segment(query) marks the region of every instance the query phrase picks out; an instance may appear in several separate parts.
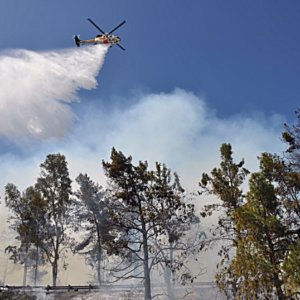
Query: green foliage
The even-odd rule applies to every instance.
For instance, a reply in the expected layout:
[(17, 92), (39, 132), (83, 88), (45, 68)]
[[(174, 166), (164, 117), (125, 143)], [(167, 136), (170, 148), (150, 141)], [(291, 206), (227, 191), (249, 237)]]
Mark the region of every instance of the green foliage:
[(222, 202), (206, 205), (201, 215), (205, 217), (212, 215), (215, 211), (220, 210), (222, 213), (219, 218), (218, 225), (212, 228), (211, 232), (214, 238), (213, 240), (220, 240), (225, 241), (219, 254), (222, 258), (221, 263), (217, 266), (219, 270), (216, 276), (217, 283), (220, 289), (225, 290), (226, 287), (230, 287), (234, 295), (236, 294), (237, 278), (230, 265), (230, 254), (236, 248), (241, 237), (241, 232), (237, 227), (236, 220), (234, 217), (234, 212), (244, 204), (244, 195), (241, 187), (249, 171), (243, 167), (244, 163), (244, 159), (238, 163), (234, 163), (232, 156), (232, 149), (230, 144), (223, 144), (220, 149), (221, 159), (220, 167), (212, 170), (210, 175), (203, 172), (201, 182), (199, 183), (200, 189), (199, 194), (201, 195), (205, 193), (217, 196)]
[[(244, 163), (234, 164), (231, 158), (231, 146), (224, 144), (221, 148), (221, 156), (222, 160), (220, 169), (214, 169), (211, 176), (204, 174), (200, 185), (205, 191), (218, 196), (221, 201), (220, 205), (225, 212), (225, 216), (220, 216), (216, 234), (220, 238), (226, 237), (226, 233), (232, 233), (232, 245), (223, 245), (220, 254), (222, 258), (216, 278), (219, 288), (225, 291), (231, 291), (232, 298), (243, 299), (296, 299), (299, 288), (299, 264), (300, 260), (299, 235), (300, 230), (299, 217), (299, 204), (300, 176), (293, 164), (288, 164), (276, 154), (263, 153), (260, 158), (260, 171), (252, 174), (249, 183), (249, 191), (244, 199), (239, 187), (248, 172), (241, 168)], [(216, 204), (206, 208), (205, 214), (216, 207)], [(233, 255), (229, 255), (230, 249)]]
[(283, 278), (287, 292), (290, 295), (296, 295), (299, 290), (300, 284), (300, 243), (298, 238), (298, 242), (296, 245), (290, 246), (288, 255), (285, 258), (283, 265), (283, 272), (284, 276)]
[(238, 297), (270, 297), (274, 296), (274, 286), (276, 289), (276, 294), (279, 299), (285, 299), (284, 292), (281, 287), (283, 285), (281, 265), (285, 258), (287, 245), (289, 244), (289, 237), (282, 214), (282, 207), (276, 196), (274, 185), (265, 177), (263, 173), (253, 173), (249, 182), (250, 190), (247, 195), (247, 202), (239, 209), (235, 211), (234, 216), (237, 221), (237, 228), (243, 233), (243, 237), (240, 239), (235, 256), (232, 263), (235, 273), (241, 280), (241, 285), (238, 292)]
[(47, 203), (52, 217), (58, 218), (64, 214), (66, 210), (65, 204), (70, 203), (71, 185), (71, 181), (69, 175), (66, 159), (64, 155), (58, 154), (49, 154), (46, 158), (45, 162), (40, 165), (41, 172), (40, 176), (37, 180), (36, 186), (41, 193), (43, 198)]
[(58, 272), (58, 261), (63, 253), (63, 246), (69, 246), (71, 239), (68, 232), (71, 222), (71, 211), (70, 209), (72, 202), (70, 197), (71, 193), (71, 182), (69, 175), (66, 159), (64, 155), (58, 154), (49, 154), (46, 158), (45, 162), (41, 164), (41, 172), (36, 184), (35, 187), (39, 194), (42, 202), (44, 203), (44, 214), (43, 221), (44, 223), (42, 235), (42, 242), (40, 246), (45, 254), (47, 261), (51, 264), (52, 268), (53, 285), (55, 286)]
[[(200, 194), (206, 193), (216, 195), (222, 200), (224, 205), (229, 211), (238, 207), (242, 204), (243, 200), (243, 196), (242, 191), (240, 187), (245, 179), (249, 172), (247, 169), (243, 168), (244, 160), (241, 161), (237, 164), (233, 162), (231, 146), (230, 144), (222, 144), (220, 151), (221, 155), (221, 159), (220, 168), (214, 168), (210, 175), (203, 173), (201, 181), (199, 185), (201, 189)], [(206, 208), (210, 211), (210, 206)]]

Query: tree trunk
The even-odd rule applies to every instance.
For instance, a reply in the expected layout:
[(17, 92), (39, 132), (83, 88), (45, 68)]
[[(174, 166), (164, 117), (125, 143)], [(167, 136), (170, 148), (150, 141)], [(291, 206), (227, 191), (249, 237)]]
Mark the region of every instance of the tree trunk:
[(147, 242), (147, 238), (146, 231), (144, 231), (143, 236), (143, 245), (144, 259), (143, 263), (144, 271), (144, 279), (145, 295), (144, 299), (147, 300), (151, 300), (151, 284), (150, 275), (149, 262), (148, 247)]
[(57, 272), (58, 268), (57, 259), (55, 259), (52, 265), (52, 281), (53, 281), (52, 285), (55, 286), (56, 286), (57, 278)]
[(34, 286), (38, 285), (37, 284), (38, 269), (39, 257), (39, 248), (37, 245), (36, 254), (35, 268), (34, 281)]
[[(268, 248), (269, 254), (269, 259), (271, 263), (275, 268), (274, 276), (275, 278), (274, 282), (277, 295), (277, 296), (279, 300), (283, 300), (286, 299), (281, 288), (282, 283), (280, 279), (279, 278), (279, 271), (277, 266), (277, 262), (275, 256), (274, 245), (271, 238), (271, 234), (269, 232), (268, 227), (265, 227), (264, 229), (266, 233), (267, 237)], [(264, 214), (267, 218), (267, 215), (264, 210)]]
[(97, 221), (97, 217), (94, 217), (95, 223), (96, 223), (97, 235), (97, 274), (98, 284), (100, 287), (101, 283), (101, 264), (102, 254), (101, 241), (100, 226), (98, 222)]
[(27, 253), (25, 259), (24, 263), (24, 267), (23, 280), (23, 287), (27, 286), (26, 285), (27, 276), (28, 262), (28, 258)]
[(54, 260), (52, 266), (52, 274), (53, 286), (56, 286), (57, 280), (58, 267), (59, 251), (59, 238), (61, 238), (60, 230), (58, 229), (58, 225), (56, 220), (55, 222), (55, 227), (56, 237), (54, 249)]
[(52, 282), (53, 280), (52, 285), (55, 286), (56, 286), (57, 276), (57, 269), (56, 268), (58, 267), (53, 266), (52, 269)]
[(276, 273), (275, 286), (277, 295), (279, 300), (285, 300), (286, 298), (281, 288), (281, 284), (277, 274)]
[(101, 248), (98, 249), (97, 258), (97, 274), (98, 284), (100, 287), (101, 283), (101, 259), (102, 257), (101, 252)]
[(148, 258), (145, 257), (148, 256), (148, 252), (147, 255), (144, 255), (144, 260), (145, 258), (144, 265), (144, 276), (145, 280), (144, 284), (145, 290), (145, 295), (144, 299), (147, 300), (151, 300), (151, 285), (150, 276), (150, 272), (148, 264)]
[(172, 273), (170, 268), (167, 265), (164, 272), (165, 285), (166, 284), (168, 296), (170, 300), (174, 300), (175, 299), (174, 294), (174, 289), (173, 284), (171, 280)]
[[(173, 280), (171, 279), (172, 275), (172, 273), (171, 268), (167, 265), (166, 264), (164, 275), (166, 285), (169, 299), (172, 300), (176, 299), (175, 298), (174, 293)], [(170, 241), (169, 243), (170, 259), (170, 264), (172, 267), (173, 263), (173, 245)]]

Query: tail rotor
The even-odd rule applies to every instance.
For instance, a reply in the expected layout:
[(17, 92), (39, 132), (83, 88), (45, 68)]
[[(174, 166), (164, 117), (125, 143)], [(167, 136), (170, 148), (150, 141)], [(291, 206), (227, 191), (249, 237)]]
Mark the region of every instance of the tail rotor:
[(80, 40), (78, 35), (75, 35), (74, 38), (75, 42), (78, 48), (79, 46), (80, 48)]

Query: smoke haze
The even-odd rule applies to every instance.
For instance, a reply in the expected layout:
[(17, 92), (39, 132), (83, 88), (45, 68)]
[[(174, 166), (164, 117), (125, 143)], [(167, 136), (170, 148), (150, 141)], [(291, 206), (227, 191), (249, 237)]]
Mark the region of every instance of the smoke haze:
[(96, 78), (103, 64), (108, 47), (103, 45), (99, 45), (95, 47), (88, 47), (55, 51), (37, 52), (25, 50), (11, 50), (4, 53), (0, 54), (0, 134), (4, 135), (15, 142), (32, 138), (38, 139), (61, 138), (70, 130), (76, 117), (68, 104), (79, 100), (76, 94), (79, 89), (92, 89), (97, 86), (97, 82)]
[[(148, 160), (151, 168), (155, 161), (163, 162), (174, 171), (178, 172), (184, 187), (190, 190), (197, 190), (202, 172), (209, 172), (215, 167), (219, 165), (219, 149), (222, 143), (230, 142), (233, 147), (235, 161), (245, 158), (247, 168), (252, 171), (258, 168), (257, 156), (264, 151), (281, 153), (283, 146), (279, 138), (282, 127), (283, 120), (280, 116), (248, 115), (233, 115), (227, 118), (221, 118), (208, 107), (208, 102), (191, 92), (177, 88), (169, 93), (144, 93), (134, 97), (133, 102), (122, 108), (116, 106), (110, 107), (107, 101), (99, 101), (92, 103), (82, 104), (80, 117), (82, 121), (76, 123), (72, 132), (63, 139), (54, 143), (45, 141), (39, 144), (39, 150), (25, 157), (12, 154), (0, 155), (0, 163), (2, 174), (0, 178), (0, 194), (4, 200), (3, 187), (10, 182), (16, 184), (21, 191), (34, 184), (39, 173), (39, 164), (45, 160), (47, 154), (60, 152), (66, 156), (68, 162), (71, 180), (75, 179), (79, 173), (86, 173), (97, 183), (105, 185), (106, 180), (101, 165), (101, 159), (109, 160), (110, 152), (113, 146), (127, 155), (132, 155), (135, 162), (139, 160)], [(89, 269), (77, 259), (70, 258), (70, 267), (59, 274), (59, 284), (82, 284), (87, 282)], [(213, 280), (214, 276), (217, 254), (208, 251), (199, 259), (207, 269), (207, 273), (199, 280), (208, 281)], [(7, 277), (7, 283), (21, 285), (21, 277), (12, 272)], [(4, 222), (7, 218), (7, 212), (2, 201), (0, 208), (0, 216)], [(197, 207), (205, 204), (208, 199), (197, 199)], [(5, 256), (0, 252), (0, 263), (4, 263)], [(50, 275), (45, 277), (45, 283), (51, 283)], [(14, 264), (10, 261), (8, 270), (13, 270)], [(130, 99), (123, 98), (124, 103), (128, 103)]]
[[(266, 116), (258, 114), (247, 115), (243, 114), (221, 118), (209, 106), (208, 101), (189, 91), (177, 88), (167, 93), (140, 93), (121, 99), (126, 105), (120, 107), (112, 94), (110, 104), (102, 99), (89, 103), (82, 103), (80, 113), (81, 122), (74, 123), (77, 117), (71, 110), (70, 103), (79, 100), (76, 92), (80, 89), (91, 89), (97, 86), (96, 78), (102, 66), (108, 47), (98, 46), (58, 51), (36, 52), (24, 50), (10, 51), (0, 54), (0, 134), (21, 146), (24, 140), (42, 140), (38, 147), (21, 155), (8, 152), (0, 155), (0, 163), (2, 174), (0, 180), (0, 196), (4, 200), (4, 186), (11, 181), (22, 191), (27, 187), (34, 184), (39, 173), (39, 164), (43, 162), (47, 154), (60, 152), (65, 155), (69, 164), (70, 176), (73, 181), (80, 173), (86, 173), (99, 184), (104, 185), (106, 180), (101, 167), (101, 159), (108, 160), (112, 146), (128, 155), (132, 155), (135, 161), (146, 160), (153, 166), (155, 161), (163, 162), (180, 176), (184, 187), (192, 190), (196, 190), (202, 172), (208, 172), (219, 164), (219, 148), (222, 143), (229, 142), (233, 145), (234, 157), (237, 161), (245, 156), (246, 167), (253, 171), (258, 165), (256, 157), (264, 151), (281, 153), (282, 144), (279, 138), (283, 121), (282, 117), (276, 115)], [(70, 258), (70, 269), (59, 274), (59, 284), (82, 284), (88, 280), (87, 269), (74, 258)], [(207, 252), (203, 262), (208, 262), (206, 275), (200, 278), (205, 281), (213, 280), (214, 265), (211, 261), (216, 255)], [(9, 261), (7, 282), (11, 284), (21, 284), (20, 278)], [(0, 218), (7, 220), (7, 211), (2, 200), (0, 208)], [(4, 263), (7, 258), (4, 253), (0, 253), (0, 263)], [(49, 274), (45, 282), (52, 282)], [(0, 242), (2, 249), (4, 242)]]

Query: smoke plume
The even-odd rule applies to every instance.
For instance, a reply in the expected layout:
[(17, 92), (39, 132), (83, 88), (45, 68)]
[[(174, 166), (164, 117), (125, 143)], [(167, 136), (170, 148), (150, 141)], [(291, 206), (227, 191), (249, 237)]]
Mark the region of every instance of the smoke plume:
[(103, 64), (108, 47), (103, 45), (98, 45), (93, 47), (87, 47), (75, 49), (68, 49), (56, 51), (36, 52), (25, 50), (11, 50), (1, 54), (0, 55), (0, 133), (10, 139), (16, 142), (32, 138), (39, 139), (59, 138), (65, 135), (71, 129), (76, 116), (71, 110), (70, 103), (79, 100), (75, 93), (80, 89), (92, 89), (97, 86), (97, 82), (96, 78)]

